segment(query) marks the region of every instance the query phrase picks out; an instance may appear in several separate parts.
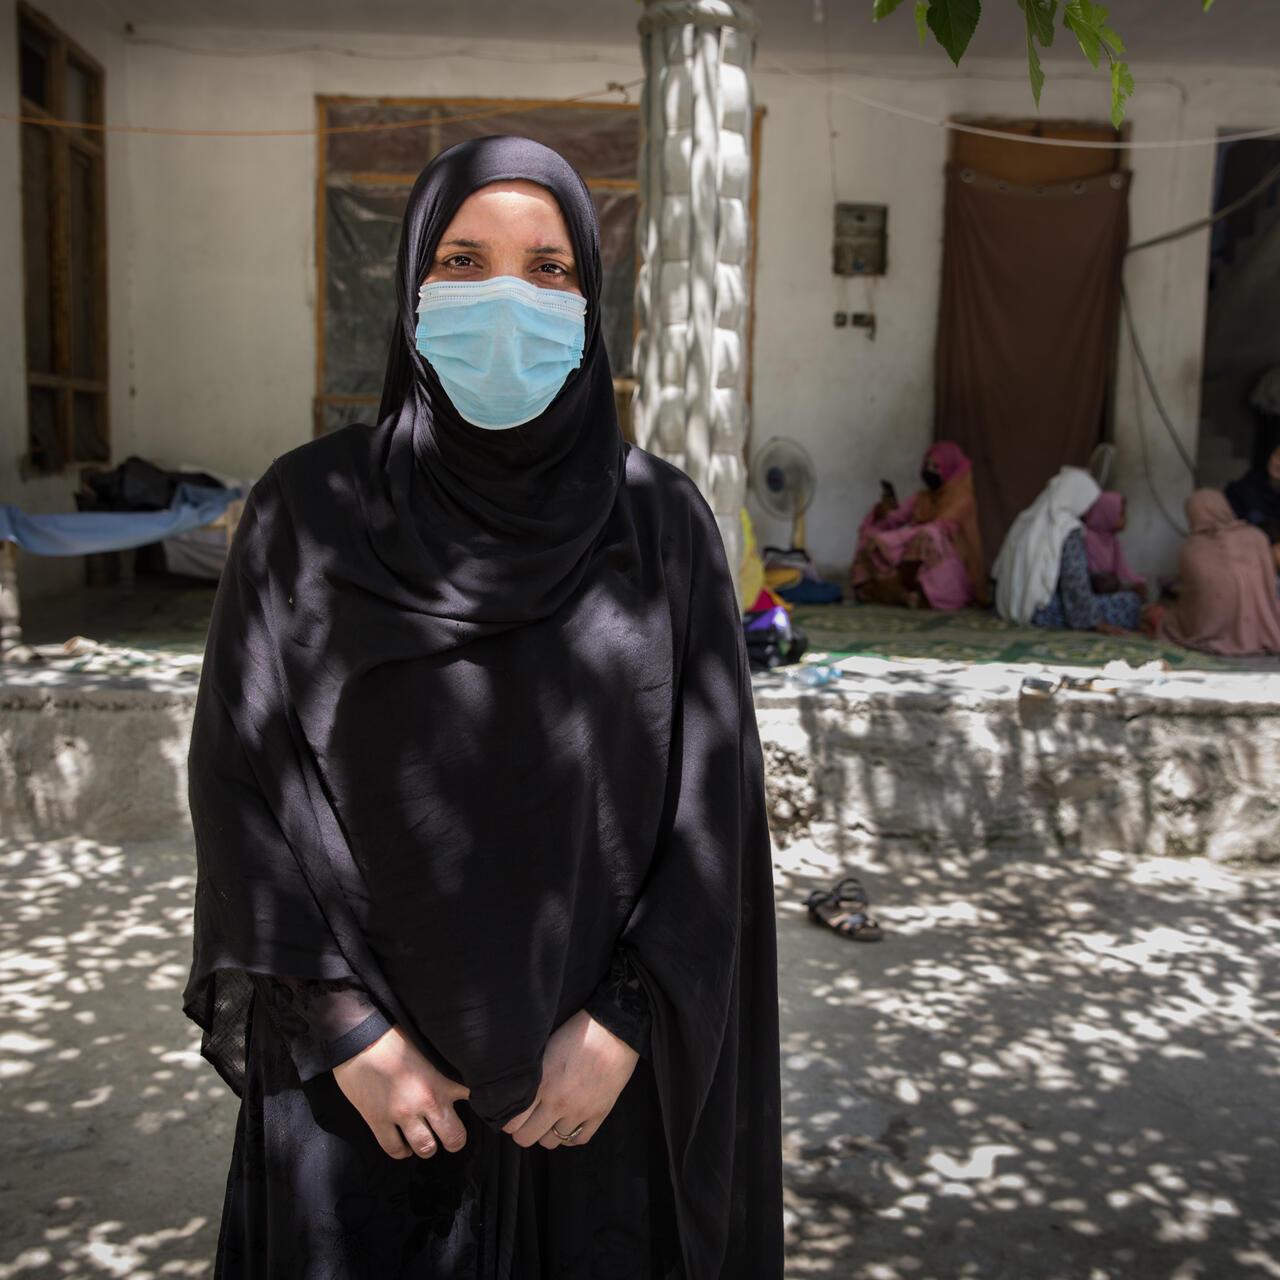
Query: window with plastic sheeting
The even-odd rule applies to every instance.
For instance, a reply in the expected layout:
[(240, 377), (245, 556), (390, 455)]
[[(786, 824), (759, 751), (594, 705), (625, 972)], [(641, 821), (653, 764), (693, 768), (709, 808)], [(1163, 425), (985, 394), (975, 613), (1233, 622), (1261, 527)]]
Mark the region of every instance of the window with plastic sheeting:
[(584, 177), (594, 200), (601, 227), (604, 335), (614, 376), (620, 420), (628, 437), (633, 354), (639, 116), (636, 107), (620, 104), (561, 105), (535, 101), (492, 100), (357, 99), (319, 98), (320, 156), (317, 202), (318, 288), (318, 351), (314, 425), (317, 436), (357, 421), (371, 422), (376, 414), (395, 315), (394, 267), (401, 219), (412, 185), (423, 167), (438, 152), (460, 141), (502, 133), (527, 136), (558, 150)]
[(33, 470), (54, 473), (73, 463), (108, 460), (104, 146), (101, 125), (103, 118), (103, 74), (100, 66), (39, 13), (21, 4), (17, 11), (21, 111), (21, 162), (27, 386), (28, 460)]

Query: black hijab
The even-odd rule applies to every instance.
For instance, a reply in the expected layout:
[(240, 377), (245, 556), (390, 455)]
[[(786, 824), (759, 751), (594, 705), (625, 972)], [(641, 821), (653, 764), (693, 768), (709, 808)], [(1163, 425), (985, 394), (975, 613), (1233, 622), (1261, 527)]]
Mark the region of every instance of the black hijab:
[[(378, 428), (351, 427), (281, 457), (251, 494), (215, 604), (188, 762), (198, 861), (194, 962), (185, 1007), (205, 1031), (203, 1051), (237, 1090), (245, 1077), (244, 1027), (253, 973), (359, 982), (440, 1068), (469, 1086), (474, 1113), (496, 1127), (533, 1100), (548, 1035), (585, 1004), (620, 948), (643, 983), (652, 1012), (652, 1056), (688, 1279), (781, 1273), (777, 1007), (770, 854), (762, 770), (734, 586), (713, 517), (686, 476), (620, 441), (599, 317), (600, 272), (594, 211), (582, 181), (557, 154), (521, 138), (466, 143), (439, 156), (417, 182), (406, 214), (397, 281), (400, 313)], [(485, 431), (460, 420), (412, 343), (418, 285), (444, 228), (472, 190), (502, 179), (531, 179), (557, 196), (572, 238), (589, 319), (583, 364), (540, 418), (508, 431)]]
[[(397, 315), (378, 420), (393, 420), (405, 441), (411, 440), (416, 467), (403, 466), (417, 481), (412, 490), (397, 493), (395, 520), (414, 526), (415, 534), (396, 565), (401, 575), (413, 581), (442, 620), (437, 642), (449, 648), (474, 630), (449, 624), (508, 625), (544, 616), (561, 604), (580, 579), (623, 477), (623, 444), (616, 417), (611, 376), (600, 323), (601, 266), (597, 220), (590, 194), (578, 173), (554, 151), (523, 137), (495, 137), (460, 143), (435, 158), (415, 183), (407, 206), (396, 266)], [(484, 430), (463, 420), (415, 345), (418, 294), (442, 235), (468, 195), (491, 183), (518, 179), (532, 181), (549, 190), (560, 206), (568, 228), (587, 309), (583, 361), (537, 422), (505, 431)], [(460, 547), (474, 553), (460, 558)]]

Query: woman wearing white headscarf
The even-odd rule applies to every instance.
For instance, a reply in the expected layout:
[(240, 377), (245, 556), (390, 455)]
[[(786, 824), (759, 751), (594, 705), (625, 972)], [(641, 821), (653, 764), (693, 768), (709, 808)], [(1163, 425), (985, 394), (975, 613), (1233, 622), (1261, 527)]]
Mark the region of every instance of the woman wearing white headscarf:
[(1082, 518), (1102, 494), (1099, 486), (1085, 470), (1064, 466), (1030, 507), (1020, 513), (1010, 529), (994, 565), (996, 608), (1001, 617), (1020, 623), (1061, 629), (1136, 630), (1141, 620), (1142, 601), (1136, 593), (1127, 591), (1106, 595), (1095, 594), (1091, 585)]

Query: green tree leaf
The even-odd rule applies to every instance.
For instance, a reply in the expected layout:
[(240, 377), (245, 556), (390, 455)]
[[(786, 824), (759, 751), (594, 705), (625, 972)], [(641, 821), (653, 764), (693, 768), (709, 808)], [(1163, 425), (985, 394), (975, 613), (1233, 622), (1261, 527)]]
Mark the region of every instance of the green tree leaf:
[(1045, 79), (1036, 46), (1048, 47), (1052, 44), (1055, 34), (1054, 20), (1059, 0), (1017, 0), (1025, 15), (1027, 30), (1027, 49), (1030, 85), (1037, 108), (1040, 104), (1041, 93)]
[[(1112, 78), (1112, 121), (1118, 128), (1123, 119), (1127, 102), (1134, 92), (1134, 81), (1126, 63), (1119, 60), (1125, 49), (1121, 38), (1107, 22), (1108, 9), (1096, 0), (1017, 0), (1026, 21), (1029, 80), (1038, 107), (1045, 78), (1038, 54), (1053, 43), (1057, 13), (1061, 8), (1063, 25), (1074, 33), (1086, 58), (1097, 69), (1105, 53)], [(914, 13), (919, 39), (923, 46), (929, 30), (957, 65), (968, 46), (981, 15), (981, 0), (915, 0)], [(873, 0), (874, 20), (879, 21), (896, 11), (906, 0)], [(1203, 12), (1209, 12), (1216, 0), (1201, 0)]]
[(1075, 34), (1086, 57), (1094, 68), (1098, 68), (1101, 44), (1100, 37), (1082, 12), (1080, 0), (1069, 0), (1064, 11), (1064, 24)]
[(928, 0), (916, 0), (915, 9), (915, 19), (920, 46), (924, 46), (928, 32), (927, 18), (930, 5)]
[(1091, 0), (1069, 0), (1064, 9), (1063, 24), (1073, 31), (1092, 66), (1098, 67), (1100, 55), (1105, 45), (1109, 60), (1122, 53), (1125, 48), (1115, 31), (1106, 24), (1108, 12), (1104, 6)]
[(1037, 110), (1040, 106), (1041, 94), (1045, 80), (1044, 75), (1035, 45), (1029, 32), (1028, 34), (1027, 46), (1030, 85)]
[(1052, 45), (1056, 33), (1055, 20), (1059, 0), (1017, 0), (1025, 15), (1029, 39), (1034, 37), (1042, 47), (1046, 48)]
[(927, 23), (935, 37), (957, 66), (969, 43), (978, 22), (981, 10), (980, 0), (931, 0), (927, 16)]
[(873, 15), (873, 21), (877, 22), (887, 17), (899, 7), (903, 0), (874, 0)]
[(1111, 68), (1112, 90), (1112, 101), (1111, 120), (1114, 128), (1119, 129), (1124, 118), (1126, 101), (1133, 95), (1135, 83), (1126, 63), (1113, 61)]

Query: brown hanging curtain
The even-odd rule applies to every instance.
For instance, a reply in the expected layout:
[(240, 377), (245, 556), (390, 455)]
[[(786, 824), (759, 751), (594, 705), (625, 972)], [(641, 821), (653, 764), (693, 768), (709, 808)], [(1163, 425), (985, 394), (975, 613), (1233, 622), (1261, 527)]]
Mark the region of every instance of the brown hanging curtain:
[(1085, 465), (1101, 434), (1117, 324), (1121, 268), (1128, 237), (1128, 173), (1119, 171), (1057, 183), (1021, 185), (953, 163), (947, 169), (944, 261), (937, 348), (935, 437), (958, 443), (972, 460), (984, 554), (990, 566), (1012, 521), (1063, 464)]

